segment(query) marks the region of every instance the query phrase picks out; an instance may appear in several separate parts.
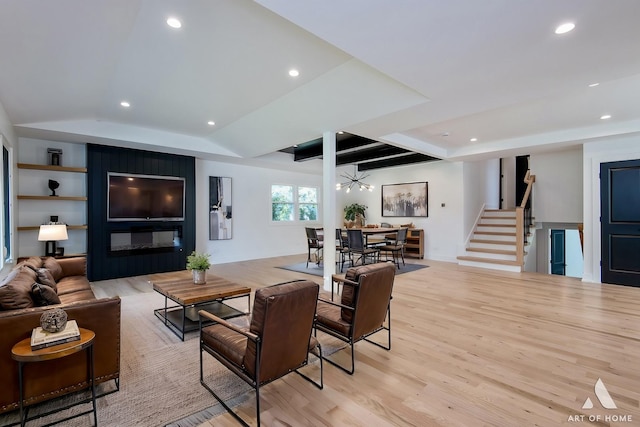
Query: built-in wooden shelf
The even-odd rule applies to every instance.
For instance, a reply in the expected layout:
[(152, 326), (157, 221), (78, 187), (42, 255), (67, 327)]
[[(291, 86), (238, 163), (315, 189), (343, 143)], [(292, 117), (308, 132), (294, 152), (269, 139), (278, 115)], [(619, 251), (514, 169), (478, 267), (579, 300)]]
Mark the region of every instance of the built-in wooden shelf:
[(49, 165), (30, 164), (24, 163), (18, 163), (18, 168), (21, 169), (44, 170), (49, 171), (72, 172), (83, 173), (87, 173), (87, 167), (72, 167)]
[(86, 201), (88, 200), (86, 196), (48, 196), (26, 195), (19, 195), (16, 197), (20, 200), (47, 200), (52, 201), (56, 200), (61, 201), (59, 200), (66, 201)]
[[(18, 231), (38, 231), (40, 227), (39, 225), (35, 226), (23, 226), (17, 227)], [(70, 230), (84, 230), (88, 229), (88, 225), (67, 225), (67, 229)]]

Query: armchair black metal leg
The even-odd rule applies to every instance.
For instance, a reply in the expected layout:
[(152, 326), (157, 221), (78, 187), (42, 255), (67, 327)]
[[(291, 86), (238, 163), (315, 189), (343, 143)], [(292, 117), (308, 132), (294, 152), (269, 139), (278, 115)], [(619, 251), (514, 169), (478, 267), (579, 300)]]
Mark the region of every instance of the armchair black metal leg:
[(323, 390), (323, 361), (321, 345), (318, 342), (318, 346), (317, 348), (318, 352), (317, 354), (312, 351), (310, 353), (315, 355), (319, 358), (320, 364), (320, 381), (319, 383), (315, 381), (308, 376), (297, 370), (295, 372), (306, 380), (310, 382), (318, 388)]
[[(200, 381), (201, 385), (211, 393), (218, 402), (222, 405), (224, 409), (236, 419), (239, 423), (245, 427), (251, 427), (247, 423), (228, 406), (204, 380), (203, 369), (203, 350), (200, 346)], [(260, 425), (259, 410), (259, 400), (258, 389), (259, 385), (256, 386), (257, 406), (257, 416), (258, 426)]]
[(354, 345), (355, 343), (351, 341), (349, 344), (350, 344), (351, 352), (351, 366), (350, 370), (342, 366), (336, 362), (327, 357), (324, 360), (336, 367), (349, 374), (349, 375), (353, 375), (353, 374), (355, 370), (355, 352)]
[(369, 340), (367, 337), (363, 338), (366, 341), (377, 346), (386, 350), (391, 350), (391, 328), (390, 307), (388, 307), (387, 316), (387, 326), (382, 328), (382, 329), (387, 330), (388, 340), (387, 346), (385, 346), (374, 341)]

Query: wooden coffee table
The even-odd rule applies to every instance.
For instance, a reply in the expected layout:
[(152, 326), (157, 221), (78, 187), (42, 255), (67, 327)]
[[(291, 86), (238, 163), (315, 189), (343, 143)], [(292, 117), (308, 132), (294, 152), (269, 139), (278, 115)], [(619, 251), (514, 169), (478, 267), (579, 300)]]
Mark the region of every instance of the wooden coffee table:
[[(207, 273), (207, 279), (205, 284), (194, 284), (190, 271), (151, 275), (148, 280), (152, 285), (154, 290), (165, 297), (165, 303), (164, 308), (155, 309), (154, 314), (163, 321), (168, 328), (184, 341), (185, 333), (199, 329), (199, 310), (204, 310), (217, 316), (226, 319), (247, 314), (250, 310), (250, 288)], [(247, 311), (243, 312), (224, 303), (228, 299), (247, 297)], [(169, 305), (169, 299), (178, 305)], [(213, 323), (203, 320), (203, 324)]]

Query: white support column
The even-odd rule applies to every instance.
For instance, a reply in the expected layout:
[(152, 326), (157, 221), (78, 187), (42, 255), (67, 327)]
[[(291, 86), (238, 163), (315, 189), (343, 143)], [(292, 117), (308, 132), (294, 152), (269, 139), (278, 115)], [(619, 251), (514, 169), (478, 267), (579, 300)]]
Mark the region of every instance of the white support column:
[(323, 133), (323, 197), (323, 210), (324, 246), (323, 252), (324, 268), (324, 290), (331, 291), (331, 277), (336, 271), (336, 254), (334, 240), (335, 240), (336, 218), (336, 180), (335, 176), (336, 164), (336, 133), (328, 131)]

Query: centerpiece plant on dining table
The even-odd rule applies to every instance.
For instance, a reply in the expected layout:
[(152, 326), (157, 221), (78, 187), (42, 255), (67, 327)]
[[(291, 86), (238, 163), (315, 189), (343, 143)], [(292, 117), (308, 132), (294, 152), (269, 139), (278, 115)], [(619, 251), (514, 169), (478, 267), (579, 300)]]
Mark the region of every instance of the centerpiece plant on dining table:
[(349, 205), (344, 208), (345, 216), (345, 220), (354, 222), (354, 227), (364, 227), (365, 223), (365, 213), (368, 206), (360, 204), (354, 203)]
[(194, 284), (202, 284), (206, 283), (206, 271), (210, 268), (211, 264), (209, 259), (211, 254), (205, 253), (201, 253), (194, 251), (189, 255), (187, 257), (187, 262), (186, 266), (187, 270), (191, 270), (193, 273), (193, 278)]

